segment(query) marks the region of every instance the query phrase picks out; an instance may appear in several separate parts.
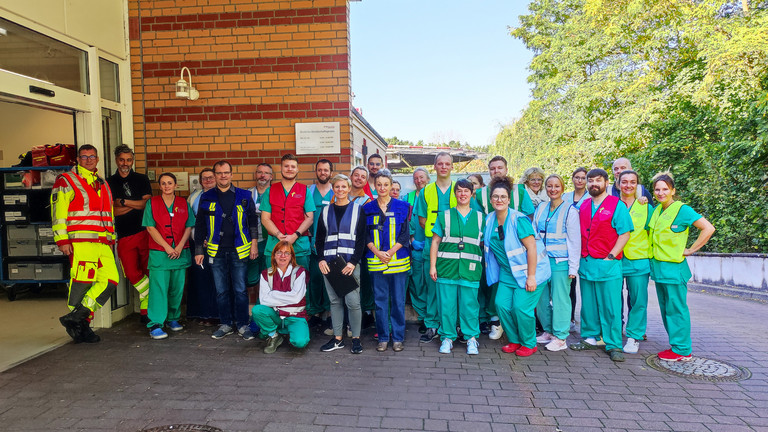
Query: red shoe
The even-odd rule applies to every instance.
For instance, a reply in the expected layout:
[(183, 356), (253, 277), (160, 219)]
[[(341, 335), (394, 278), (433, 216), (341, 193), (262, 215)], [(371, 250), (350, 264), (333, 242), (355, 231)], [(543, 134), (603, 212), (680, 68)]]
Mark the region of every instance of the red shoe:
[(507, 345), (502, 347), (502, 351), (506, 353), (510, 353), (510, 354), (515, 352), (519, 349), (521, 348), (521, 344), (514, 343), (510, 343)]
[(537, 352), (537, 347), (530, 348), (523, 346), (516, 351), (515, 352), (516, 355), (520, 357), (525, 357), (530, 356), (535, 353)]
[(663, 351), (658, 353), (659, 359), (666, 361), (674, 362), (681, 361), (688, 361), (692, 360), (692, 355), (683, 356), (674, 352), (670, 349)]

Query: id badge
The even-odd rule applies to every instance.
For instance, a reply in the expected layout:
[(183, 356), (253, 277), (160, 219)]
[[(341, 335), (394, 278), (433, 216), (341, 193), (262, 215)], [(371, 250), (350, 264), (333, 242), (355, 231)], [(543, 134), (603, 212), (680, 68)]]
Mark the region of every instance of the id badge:
[(457, 247), (459, 251), (463, 251), (465, 247), (463, 240), (457, 244)]

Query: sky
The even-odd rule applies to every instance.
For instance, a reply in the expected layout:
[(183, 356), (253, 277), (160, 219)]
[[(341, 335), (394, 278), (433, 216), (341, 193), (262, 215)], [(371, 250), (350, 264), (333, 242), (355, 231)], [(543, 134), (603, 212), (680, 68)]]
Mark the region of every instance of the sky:
[(530, 86), (526, 80), (531, 54), (520, 41), (509, 36), (508, 26), (517, 26), (518, 16), (527, 13), (527, 2), (522, 0), (364, 0), (351, 3), (350, 27), (353, 106), (361, 109), (366, 120), (385, 138), (396, 137), (401, 140), (436, 142), (460, 141), (475, 146), (491, 144), (501, 127), (520, 115), (530, 99)]

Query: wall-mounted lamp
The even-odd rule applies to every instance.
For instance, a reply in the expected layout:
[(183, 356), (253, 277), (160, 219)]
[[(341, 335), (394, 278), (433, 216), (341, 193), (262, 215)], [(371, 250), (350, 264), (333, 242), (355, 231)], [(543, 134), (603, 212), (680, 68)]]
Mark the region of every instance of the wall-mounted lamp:
[[(183, 67), (181, 71), (181, 78), (176, 84), (176, 97), (179, 98), (191, 100), (197, 100), (199, 97), (199, 92), (192, 86), (191, 73), (187, 67)], [(189, 84), (184, 78), (184, 74), (185, 70), (189, 79)]]

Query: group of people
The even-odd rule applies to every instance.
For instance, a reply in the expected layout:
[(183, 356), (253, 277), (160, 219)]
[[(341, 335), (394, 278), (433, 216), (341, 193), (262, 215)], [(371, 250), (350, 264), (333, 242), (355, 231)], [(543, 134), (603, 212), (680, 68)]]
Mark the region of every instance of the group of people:
[[(478, 175), (452, 181), (453, 160), (449, 153), (438, 153), (434, 165), (435, 181), (423, 167), (413, 171), (414, 190), (401, 198), (400, 187), (377, 153), (347, 175), (334, 173), (333, 162), (322, 158), (315, 163), (315, 182), (308, 186), (297, 181), (299, 166), (295, 155), (282, 156), (279, 181), (274, 183), (271, 165), (259, 164), (254, 175), (256, 185), (248, 191), (232, 185), (233, 165), (221, 160), (198, 175), (202, 188), (185, 200), (176, 195), (176, 177), (168, 172), (157, 177), (161, 194), (153, 196), (148, 178), (132, 170), (133, 152), (125, 145), (115, 149), (117, 172), (105, 182), (95, 173), (99, 157), (92, 145), (79, 148), (78, 165), (57, 179), (51, 198), (54, 231), (59, 248), (72, 259), (69, 305), (71, 312), (60, 319), (75, 342), (98, 342), (88, 322), (114, 291), (119, 277), (111, 247), (115, 242), (125, 277), (139, 291), (141, 315), (153, 340), (169, 337), (165, 330), (180, 331), (181, 303), (188, 270), (187, 317), (219, 321), (211, 336), (218, 340), (236, 332), (244, 339), (266, 338), (265, 353), (274, 353), (286, 338), (299, 349), (310, 341), (310, 326), (330, 321), (322, 352), (345, 348), (348, 336), (352, 353), (362, 353), (361, 329), (375, 322), (377, 351), (404, 350), (406, 294), (419, 320), (420, 344), (440, 338), (439, 353), (451, 353), (455, 342), (465, 342), (467, 355), (478, 354), (481, 333), (493, 340), (508, 336), (502, 351), (524, 357), (536, 352), (538, 343), (552, 351), (567, 350), (566, 337), (574, 330), (577, 280), (581, 295), (580, 341), (569, 346), (574, 350), (605, 349), (613, 361), (624, 361), (624, 353), (637, 353), (645, 336), (649, 278), (653, 278), (671, 348), (658, 354), (662, 360), (683, 361), (691, 359), (690, 319), (686, 303), (686, 285), (691, 276), (685, 257), (702, 248), (716, 230), (705, 218), (677, 200), (674, 180), (669, 173), (659, 173), (651, 182), (652, 197), (626, 158), (613, 163), (614, 184), (605, 170), (577, 168), (570, 177), (574, 190), (567, 193), (564, 178), (533, 167), (525, 171), (518, 185), (508, 176), (507, 161), (499, 155), (489, 161), (489, 185)], [(623, 339), (623, 285), (627, 287), (626, 343)], [(695, 242), (687, 248), (689, 227), (701, 230)], [(332, 282), (342, 276), (354, 281), (344, 289)]]

